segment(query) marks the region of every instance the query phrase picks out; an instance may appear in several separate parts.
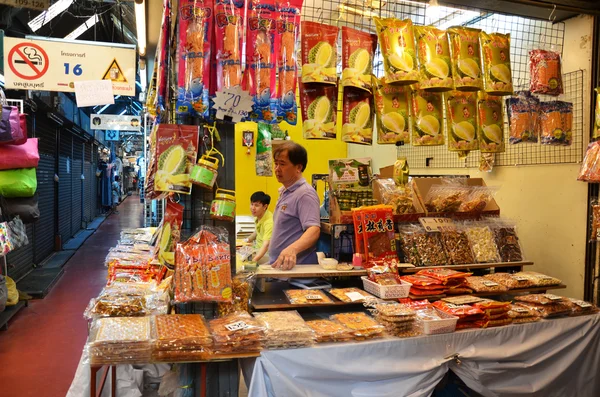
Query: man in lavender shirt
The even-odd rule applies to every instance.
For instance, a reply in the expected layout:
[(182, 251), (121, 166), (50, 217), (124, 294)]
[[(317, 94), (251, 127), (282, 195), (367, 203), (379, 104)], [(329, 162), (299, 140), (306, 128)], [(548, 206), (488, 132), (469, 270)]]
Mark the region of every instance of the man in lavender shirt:
[(269, 256), (272, 267), (284, 270), (290, 270), (297, 264), (317, 264), (316, 246), (320, 233), (320, 203), (315, 189), (307, 183), (302, 174), (306, 167), (308, 159), (306, 149), (297, 143), (289, 141), (276, 147), (274, 151), (275, 172), (277, 180), (283, 185), (279, 190), (279, 198), (274, 213), (274, 221), (273, 232), (269, 250)]

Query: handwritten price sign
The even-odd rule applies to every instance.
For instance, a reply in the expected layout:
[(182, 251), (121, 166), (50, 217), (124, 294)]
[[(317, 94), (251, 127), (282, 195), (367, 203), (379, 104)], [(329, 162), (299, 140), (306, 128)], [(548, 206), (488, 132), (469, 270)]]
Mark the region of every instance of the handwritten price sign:
[(418, 218), (421, 224), (427, 232), (440, 232), (444, 231), (455, 230), (455, 225), (453, 220), (448, 218)]
[(251, 96), (247, 92), (242, 90), (240, 86), (236, 86), (232, 88), (227, 88), (221, 91), (217, 92), (214, 100), (217, 111), (216, 118), (224, 120), (226, 116), (230, 116), (233, 122), (241, 122), (243, 118), (247, 118), (249, 113), (252, 111), (252, 105), (253, 101)]

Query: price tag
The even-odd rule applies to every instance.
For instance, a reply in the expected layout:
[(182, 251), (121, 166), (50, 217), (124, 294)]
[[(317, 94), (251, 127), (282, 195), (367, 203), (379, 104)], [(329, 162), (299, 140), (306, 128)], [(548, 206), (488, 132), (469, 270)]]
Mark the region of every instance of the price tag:
[(552, 279), (552, 277), (545, 275), (539, 274), (541, 275), (536, 276), (539, 278), (537, 279), (543, 280), (547, 280)]
[(247, 91), (243, 91), (239, 85), (234, 87), (225, 89), (217, 92), (214, 101), (217, 112), (215, 117), (224, 121), (225, 116), (229, 116), (234, 123), (241, 122), (243, 118), (247, 118), (252, 109), (253, 100)]
[(448, 218), (419, 218), (419, 221), (423, 227), (427, 232), (439, 232), (446, 231), (455, 230), (455, 225), (453, 220)]
[(314, 294), (312, 295), (307, 295), (304, 297), (308, 300), (322, 300), (322, 297), (320, 295)]
[(349, 293), (344, 294), (353, 302), (366, 299), (365, 298), (365, 296), (360, 293), (356, 292), (347, 292)]
[(529, 311), (527, 309), (519, 307), (513, 307), (512, 310), (518, 313), (528, 313)]
[(513, 276), (516, 281), (527, 281), (530, 280), (526, 277), (522, 276)]
[(225, 325), (225, 329), (226, 328), (230, 331), (236, 331), (246, 329), (251, 327), (245, 323), (246, 322), (240, 321), (237, 322), (236, 322)]
[(562, 297), (552, 294), (544, 294), (543, 296), (548, 299), (552, 301), (558, 301), (563, 299)]
[(474, 303), (480, 302), (484, 299), (478, 297), (472, 296), (467, 296), (463, 296), (444, 298), (441, 300), (450, 304), (459, 305)]
[(470, 310), (470, 307), (462, 304), (459, 304), (447, 303), (446, 306), (451, 309), (460, 309), (469, 308)]
[(491, 281), (487, 280), (489, 281), (483, 281), (483, 285), (487, 287), (494, 287), (499, 286), (499, 284), (495, 282)]
[(584, 301), (578, 300), (573, 300), (572, 302), (576, 305), (580, 307), (581, 308), (587, 308), (592, 307), (592, 304), (589, 303)]

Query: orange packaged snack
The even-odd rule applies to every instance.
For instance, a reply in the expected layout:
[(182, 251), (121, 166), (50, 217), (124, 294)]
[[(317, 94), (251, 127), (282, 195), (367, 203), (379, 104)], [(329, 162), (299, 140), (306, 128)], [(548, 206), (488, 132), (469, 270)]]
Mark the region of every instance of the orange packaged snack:
[(217, 84), (217, 91), (236, 86), (241, 84), (242, 76), (242, 64), (241, 59), (242, 55), (243, 35), (246, 19), (247, 0), (240, 1), (228, 0), (221, 0), (216, 2), (215, 9), (216, 34)]
[(367, 262), (382, 260), (398, 260), (396, 249), (395, 228), (393, 217), (392, 206), (378, 205), (380, 206), (366, 207), (363, 208), (363, 218), (365, 257)]
[(439, 268), (434, 269), (427, 269), (421, 270), (417, 273), (418, 275), (427, 276), (438, 280), (445, 284), (457, 279), (463, 279), (467, 277), (472, 275), (472, 273), (467, 273), (449, 269)]
[(537, 49), (529, 51), (530, 63), (530, 73), (531, 77), (530, 90), (533, 93), (543, 94), (557, 96), (563, 93), (563, 89), (560, 54), (556, 52)]

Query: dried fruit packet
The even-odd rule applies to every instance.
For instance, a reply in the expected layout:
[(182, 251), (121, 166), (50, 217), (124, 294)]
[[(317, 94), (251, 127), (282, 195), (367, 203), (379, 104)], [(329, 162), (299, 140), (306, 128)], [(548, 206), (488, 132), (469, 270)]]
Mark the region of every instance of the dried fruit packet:
[(372, 88), (373, 59), (377, 44), (377, 37), (376, 35), (343, 26), (342, 29), (342, 78), (341, 83), (343, 87), (354, 87), (371, 92)]
[(208, 90), (211, 73), (211, 45), (213, 30), (213, 16), (214, 0), (182, 0), (179, 4), (179, 43), (178, 94), (176, 107), (179, 114), (186, 114), (207, 118), (209, 113), (209, 94)]
[(377, 142), (380, 144), (394, 144), (401, 141), (406, 144), (410, 143), (410, 134), (409, 129), (411, 104), (410, 103), (410, 95), (411, 91), (409, 87), (389, 84), (388, 85), (384, 77), (377, 79), (373, 76), (373, 81), (377, 127)]
[(276, 33), (279, 38), (275, 40), (279, 45), (276, 61), (279, 76), (277, 84), (276, 111), (278, 122), (284, 121), (292, 125), (296, 125), (297, 121), (297, 104), (296, 99), (297, 77), (297, 47), (299, 33), (300, 17), (303, 0), (290, 0), (288, 1), (278, 2), (277, 28)]
[[(582, 163), (578, 178), (579, 181), (592, 182), (600, 182), (600, 142), (596, 141), (588, 145), (584, 159)], [(593, 238), (596, 238), (596, 232), (593, 233)]]
[(484, 88), (487, 93), (495, 95), (509, 95), (513, 93), (513, 89), (510, 56), (510, 34), (492, 33), (487, 33), (483, 31), (480, 34), (480, 42), (483, 58), (483, 66), (484, 72), (483, 77)]
[(158, 238), (154, 254), (161, 264), (165, 265), (171, 268), (175, 265), (175, 248), (181, 237), (181, 228), (183, 220), (183, 216), (184, 206), (168, 200), (165, 207), (164, 217)]
[(241, 84), (242, 80), (242, 48), (244, 39), (243, 34), (245, 28), (246, 20), (247, 0), (218, 0), (215, 6), (216, 40), (216, 51), (217, 65), (216, 69), (217, 79), (217, 91), (236, 86)]
[(534, 49), (529, 52), (530, 70), (531, 81), (530, 84), (530, 92), (535, 93), (557, 96), (563, 93), (563, 87), (561, 67), (561, 58), (558, 52), (542, 50), (543, 49)]
[(247, 67), (244, 77), (246, 88), (254, 101), (253, 110), (250, 114), (250, 119), (254, 121), (272, 123), (276, 122), (276, 111), (275, 107), (276, 97), (276, 60), (279, 45), (278, 40), (280, 36), (276, 34), (277, 3), (273, 0), (248, 0), (247, 38), (246, 43), (246, 63)]
[(412, 115), (413, 121), (412, 144), (416, 146), (431, 146), (444, 144), (443, 121), (443, 93), (430, 92), (422, 90), (416, 90), (412, 92)]
[(336, 86), (313, 84), (305, 84), (299, 81), (299, 92), (301, 104), (303, 124), (302, 122), (303, 135), (305, 139), (336, 139), (337, 97), (338, 90)]
[(477, 150), (479, 146), (477, 135), (477, 94), (470, 92), (463, 92), (455, 91), (447, 95), (446, 110), (446, 117), (448, 125), (448, 150), (453, 151), (466, 151)]
[(343, 94), (343, 109), (342, 116), (343, 120), (342, 131), (342, 141), (349, 143), (368, 145), (372, 144), (373, 127), (372, 96), (371, 94), (361, 90), (349, 88), (345, 88)]
[(502, 97), (494, 96), (483, 93), (478, 93), (478, 114), (479, 112), (478, 126), (479, 146), (482, 153), (499, 153), (504, 152), (505, 148), (504, 139), (504, 123)]
[(171, 0), (163, 0), (163, 10), (161, 30), (157, 50), (156, 65), (157, 63), (156, 88), (156, 95), (153, 107), (157, 113), (162, 113), (165, 109), (167, 98), (168, 75), (168, 71), (170, 40), (171, 12)]
[(541, 144), (548, 145), (554, 145), (567, 146), (571, 145), (572, 141), (573, 108), (573, 104), (569, 102), (557, 101), (543, 102), (540, 105), (540, 121), (541, 135), (540, 133)]
[(510, 134), (509, 141), (512, 144), (523, 142), (537, 143), (539, 136), (539, 115), (540, 101), (528, 91), (516, 92), (517, 95), (506, 99), (506, 105), (508, 114)]
[(452, 27), (448, 29), (451, 46), (452, 61), (451, 63), (455, 89), (463, 91), (477, 91), (483, 89), (483, 84), (480, 65), (480, 52), (479, 37), (480, 29), (461, 27)]
[(302, 83), (323, 83), (337, 85), (337, 73), (336, 69), (337, 59), (337, 45), (338, 27), (307, 21), (302, 21), (301, 25), (302, 69)]
[(420, 66), (420, 88), (425, 90), (438, 91), (450, 91), (453, 87), (452, 69), (450, 59), (450, 49), (447, 31), (438, 29), (432, 26), (414, 26), (414, 31), (418, 52), (418, 58)]
[(419, 81), (419, 75), (418, 60), (416, 56), (416, 52), (412, 21), (410, 19), (400, 20), (393, 18), (382, 19), (374, 16), (374, 20), (378, 35), (383, 58), (386, 81), (390, 83), (412, 84)]

